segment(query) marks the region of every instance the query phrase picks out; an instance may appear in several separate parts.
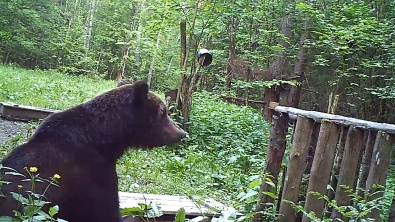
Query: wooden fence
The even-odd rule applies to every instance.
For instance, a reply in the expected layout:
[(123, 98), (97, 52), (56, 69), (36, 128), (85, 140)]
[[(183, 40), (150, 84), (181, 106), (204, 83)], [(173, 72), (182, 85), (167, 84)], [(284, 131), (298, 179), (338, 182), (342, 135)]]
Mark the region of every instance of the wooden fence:
[[(346, 188), (354, 189), (355, 193), (363, 198), (376, 198), (382, 196), (384, 192), (376, 192), (380, 189), (373, 184), (385, 186), (387, 173), (390, 162), (391, 154), (395, 141), (395, 125), (378, 123), (335, 115), (280, 106), (276, 102), (269, 105), (275, 112), (273, 119), (273, 127), (271, 133), (265, 172), (270, 175), (273, 182), (281, 189), (280, 196), (277, 201), (277, 210), (279, 214), (277, 221), (283, 222), (304, 221), (312, 221), (304, 215), (297, 215), (291, 203), (304, 204), (305, 212), (314, 212), (318, 218), (326, 217), (337, 218), (347, 221), (349, 220), (335, 209), (330, 207), (324, 199), (320, 198), (317, 194), (328, 196), (330, 200), (335, 200), (338, 206), (354, 206), (354, 204)], [(289, 160), (283, 180), (278, 179), (285, 151), (285, 147), (288, 124), (291, 120), (295, 120), (291, 147), (289, 153)], [(274, 188), (267, 183), (262, 183), (260, 197), (256, 207), (257, 211), (264, 211), (266, 207), (274, 204), (275, 200), (264, 193), (273, 192)], [(310, 148), (315, 152), (311, 168), (306, 175), (306, 160)], [(319, 124), (318, 138), (315, 147), (311, 147), (311, 143), (314, 127)], [(306, 196), (300, 196), (303, 178), (308, 178), (308, 182), (303, 184), (307, 187)], [(374, 208), (368, 216), (378, 221), (380, 212)], [(363, 192), (356, 192), (357, 188), (362, 188), (376, 194), (365, 197)], [(264, 221), (261, 214), (257, 214), (253, 221)], [(332, 186), (334, 190), (328, 189), (328, 184)]]

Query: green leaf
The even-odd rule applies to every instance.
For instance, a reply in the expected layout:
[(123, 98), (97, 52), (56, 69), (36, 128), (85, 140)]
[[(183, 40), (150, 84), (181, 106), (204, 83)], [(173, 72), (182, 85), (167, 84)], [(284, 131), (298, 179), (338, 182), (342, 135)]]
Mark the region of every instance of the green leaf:
[(14, 192), (10, 192), (13, 198), (18, 201), (24, 205), (28, 205), (29, 204), (29, 200), (24, 197), (20, 194)]
[(261, 185), (262, 181), (259, 179), (257, 179), (253, 181), (249, 184), (248, 188), (249, 187), (251, 189), (257, 187)]
[(276, 194), (272, 192), (264, 192), (262, 193), (274, 199), (276, 198)]
[(139, 207), (133, 207), (129, 208), (125, 208), (120, 211), (121, 216), (142, 216), (144, 215), (144, 211)]
[(57, 205), (54, 206), (49, 209), (49, 215), (52, 217), (58, 213), (59, 211), (59, 206)]
[(182, 208), (184, 207), (180, 208), (177, 212), (174, 222), (184, 222), (186, 217), (186, 213), (184, 208)]

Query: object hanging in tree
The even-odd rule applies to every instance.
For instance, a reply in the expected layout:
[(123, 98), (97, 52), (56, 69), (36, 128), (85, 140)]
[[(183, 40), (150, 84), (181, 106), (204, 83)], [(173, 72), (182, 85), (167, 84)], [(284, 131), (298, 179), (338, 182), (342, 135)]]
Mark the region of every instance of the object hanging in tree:
[(199, 49), (197, 55), (197, 60), (199, 61), (202, 56), (205, 56), (204, 59), (200, 65), (203, 66), (209, 66), (211, 64), (212, 60), (212, 56), (210, 52), (206, 49), (202, 48), (203, 49)]

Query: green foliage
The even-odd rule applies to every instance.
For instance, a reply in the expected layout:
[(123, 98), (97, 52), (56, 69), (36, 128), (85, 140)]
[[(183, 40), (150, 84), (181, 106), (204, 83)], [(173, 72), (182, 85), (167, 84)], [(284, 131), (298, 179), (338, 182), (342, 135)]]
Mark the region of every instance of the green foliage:
[(125, 216), (125, 215), (129, 216), (138, 217), (142, 219), (144, 221), (151, 221), (148, 219), (153, 218), (154, 218), (162, 216), (163, 214), (160, 210), (160, 206), (154, 203), (148, 203), (150, 204), (144, 203), (139, 203), (138, 206), (139, 207), (125, 208), (120, 211), (121, 216)]
[[(50, 207), (48, 212), (44, 212), (43, 209), (44, 206), (50, 204), (50, 202), (44, 201), (46, 191), (47, 191), (50, 186), (58, 186), (58, 180), (61, 176), (56, 174), (48, 180), (48, 179), (41, 178), (37, 172), (39, 170), (35, 167), (30, 167), (29, 169), (25, 167), (28, 177), (20, 173), (13, 169), (0, 165), (1, 174), (0, 175), (0, 198), (5, 198), (5, 195), (11, 195), (18, 203), (14, 212), (14, 217), (6, 216), (0, 216), (0, 221), (8, 222), (39, 221), (43, 221), (47, 222), (51, 221), (64, 222), (64, 220), (60, 219), (55, 219), (54, 216), (59, 212), (59, 208), (57, 205)], [(12, 192), (8, 194), (1, 193), (1, 189), (4, 184), (8, 184), (12, 183), (3, 179), (6, 175), (14, 177), (21, 177), (21, 184), (26, 184), (26, 182), (30, 183), (30, 191), (26, 191), (27, 195), (24, 193), (22, 193), (22, 185), (18, 185), (18, 193)], [(47, 182), (48, 184), (45, 190), (42, 194), (37, 194), (35, 188), (37, 183), (43, 183)], [(19, 210), (20, 207), (22, 211)]]
[[(339, 206), (335, 200), (331, 200), (325, 195), (323, 195), (317, 192), (309, 192), (315, 196), (319, 199), (323, 199), (327, 205), (329, 207), (334, 209), (338, 212), (350, 222), (359, 221), (374, 221), (373, 219), (368, 217), (370, 212), (375, 209), (381, 211), (385, 203), (382, 196), (374, 198), (376, 196), (383, 193), (383, 191), (377, 191), (372, 193), (359, 187), (358, 190), (362, 190), (364, 196), (359, 196), (359, 194), (352, 189), (346, 186), (342, 185), (346, 193), (351, 197), (352, 203), (356, 203), (356, 205), (343, 206)], [(332, 221), (332, 219), (324, 216), (323, 220), (317, 217), (314, 212), (306, 212), (303, 206), (294, 203), (288, 200), (282, 200), (287, 203), (290, 203), (296, 212), (302, 212), (310, 220), (315, 222), (322, 221)], [(379, 188), (381, 189), (385, 187), (378, 186), (374, 186), (374, 189)], [(336, 221), (343, 221), (342, 219), (336, 218)]]
[[(297, 3), (298, 15), (311, 18), (311, 38), (306, 43), (313, 53), (311, 67), (320, 71), (313, 74), (318, 93), (320, 87), (324, 87), (327, 92), (329, 82), (329, 90), (341, 96), (339, 106), (346, 113), (362, 118), (370, 117), (378, 121), (394, 121), (386, 106), (377, 106), (377, 100), (386, 101), (393, 101), (395, 94), (394, 88), (395, 52), (393, 32), (394, 28), (391, 16), (380, 17), (380, 11), (373, 2), (355, 1), (348, 1), (338, 4), (318, 4), (309, 5), (303, 2)], [(394, 13), (393, 7), (383, 8), (389, 14)]]

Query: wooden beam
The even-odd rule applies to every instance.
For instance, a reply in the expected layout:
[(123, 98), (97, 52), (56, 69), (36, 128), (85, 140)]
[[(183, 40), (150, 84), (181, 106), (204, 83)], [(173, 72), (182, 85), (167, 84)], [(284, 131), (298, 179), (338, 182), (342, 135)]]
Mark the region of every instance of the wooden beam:
[(336, 123), (348, 126), (352, 126), (363, 129), (374, 130), (386, 132), (391, 134), (395, 134), (395, 125), (393, 124), (380, 123), (352, 118), (339, 115), (336, 115), (325, 113), (314, 111), (307, 111), (295, 108), (281, 106), (277, 105), (276, 107), (274, 103), (269, 103), (269, 107), (273, 107), (275, 111), (289, 114), (291, 118), (294, 116), (304, 116), (313, 119), (317, 122), (319, 122), (323, 119), (327, 119), (335, 123)]
[[(335, 155), (336, 148), (339, 137), (340, 131), (340, 127), (339, 125), (329, 121), (322, 121), (317, 146), (314, 157), (306, 196), (305, 211), (308, 213), (312, 211), (314, 212), (318, 218), (322, 218), (323, 213), (324, 211), (325, 201), (317, 196), (312, 194), (311, 192), (317, 192), (323, 195), (326, 195), (327, 189), (327, 185), (330, 180), (330, 176), (332, 168)], [(305, 222), (310, 221), (304, 214), (302, 221)]]
[[(298, 117), (297, 121), (291, 149), (290, 152), (290, 159), (287, 168), (283, 191), (282, 200), (286, 200), (291, 201), (296, 204), (298, 201), (300, 186), (306, 163), (305, 163), (311, 139), (314, 124), (314, 120), (303, 117)], [(291, 222), (295, 221), (295, 216), (296, 214), (291, 204), (286, 202), (282, 201), (280, 207), (279, 211), (279, 215), (278, 222)]]
[[(341, 166), (340, 171), (338, 183), (336, 190), (335, 199), (338, 206), (349, 206), (351, 202), (351, 198), (347, 192), (346, 186), (352, 190), (356, 177), (356, 172), (358, 168), (358, 159), (359, 153), (363, 151), (364, 146), (363, 141), (364, 132), (360, 129), (354, 127), (350, 127), (348, 131), (344, 155)], [(339, 218), (345, 220), (346, 218), (339, 212), (335, 209), (333, 209), (331, 217), (332, 219)]]
[[(377, 193), (369, 198), (370, 200), (379, 198), (383, 196), (385, 190), (375, 188), (373, 185), (378, 184), (376, 185), (386, 186), (386, 179), (392, 153), (392, 149), (395, 142), (395, 136), (387, 134), (382, 132), (378, 132), (377, 134), (375, 143), (372, 155), (372, 159), (370, 168), (368, 176), (366, 183), (366, 190), (369, 190), (371, 194), (375, 192)], [(368, 217), (375, 219), (378, 222), (380, 213), (377, 209), (372, 209)], [(383, 191), (381, 192), (377, 192), (378, 191)]]
[(44, 108), (40, 108), (31, 106), (19, 105), (14, 103), (4, 102), (0, 102), (0, 116), (8, 120), (27, 120), (25, 121), (33, 120), (37, 120), (46, 118), (49, 115), (53, 113), (59, 112), (61, 110), (56, 110)]
[[(123, 192), (119, 192), (120, 209), (135, 207), (139, 207), (138, 203), (144, 203), (149, 205), (151, 203), (156, 204), (160, 204), (162, 213), (168, 215), (176, 215), (177, 211), (182, 207), (184, 208), (187, 216), (200, 216), (204, 215), (209, 217), (218, 216), (222, 213), (220, 212), (225, 209), (224, 205), (210, 198), (199, 204), (185, 196), (164, 195), (152, 194), (133, 193)], [(237, 213), (237, 216), (241, 216), (243, 214)]]

